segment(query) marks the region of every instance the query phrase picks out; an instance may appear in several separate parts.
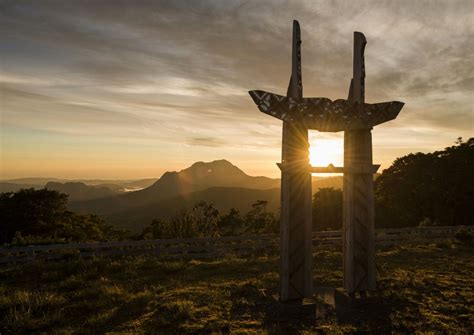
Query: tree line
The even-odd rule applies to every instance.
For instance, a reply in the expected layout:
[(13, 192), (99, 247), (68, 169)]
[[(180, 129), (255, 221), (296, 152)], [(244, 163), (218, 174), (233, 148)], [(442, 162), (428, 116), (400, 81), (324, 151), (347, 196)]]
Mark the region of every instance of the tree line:
[(472, 225), (474, 220), (474, 137), (465, 142), (459, 137), (455, 144), (442, 150), (431, 153), (420, 153), (410, 154), (396, 159), (391, 166), (387, 169), (375, 180), (376, 223), (378, 227), (404, 227), (420, 225)]
[[(100, 241), (111, 240), (173, 238), (208, 236), (223, 236), (253, 234), (279, 233), (279, 214), (267, 210), (267, 202), (263, 200), (255, 202), (247, 213), (241, 213), (232, 207), (227, 213), (220, 213), (211, 202), (201, 201), (191, 209), (180, 209), (168, 220), (156, 219), (139, 234), (132, 234), (128, 231), (115, 228), (96, 215), (80, 215), (67, 210), (67, 195), (47, 189), (24, 189), (15, 193), (11, 192), (0, 194), (0, 243), (26, 244), (77, 241)], [(472, 225), (474, 220), (474, 137), (465, 142), (460, 137), (454, 145), (432, 153), (420, 153), (410, 154), (399, 158), (375, 180), (374, 189), (376, 227), (381, 228), (391, 227), (396, 228), (423, 225)], [(313, 230), (337, 230), (342, 228), (342, 190), (324, 187), (313, 195)]]
[[(384, 170), (374, 181), (375, 223), (376, 228), (396, 228), (429, 225), (449, 226), (474, 224), (474, 137), (465, 142), (459, 137), (454, 145), (441, 150), (430, 153), (412, 153), (396, 159), (389, 168)], [(313, 228), (317, 230), (338, 229), (342, 228), (342, 191), (333, 189), (322, 189), (314, 195), (313, 204)]]

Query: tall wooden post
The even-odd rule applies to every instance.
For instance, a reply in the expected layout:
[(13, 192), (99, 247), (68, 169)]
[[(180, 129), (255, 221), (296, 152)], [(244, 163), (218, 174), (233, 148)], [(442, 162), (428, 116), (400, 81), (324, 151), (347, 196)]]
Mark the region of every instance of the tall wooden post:
[[(376, 286), (374, 232), (374, 210), (373, 177), (374, 169), (372, 163), (372, 147), (371, 128), (346, 130), (344, 134), (344, 168), (343, 191), (343, 243), (344, 287), (349, 294), (374, 290)], [(349, 99), (356, 103), (355, 108), (364, 108), (365, 96), (364, 92), (365, 84), (365, 75), (364, 52), (366, 41), (365, 36), (359, 32), (354, 32), (353, 76), (349, 95)]]
[[(311, 191), (311, 176), (308, 169), (309, 165), (309, 153), (308, 130), (301, 120), (283, 121), (282, 148), (282, 162), (279, 166), (281, 170), (281, 212), (280, 235), (281, 246), (280, 251), (280, 301), (286, 301), (300, 299), (313, 296), (312, 281), (312, 246)], [(298, 22), (294, 21), (293, 26), (292, 61), (292, 72), (288, 89), (286, 96), (297, 99), (301, 99), (303, 95), (301, 68), (301, 49), (300, 28)]]
[[(281, 236), (280, 301), (287, 301), (300, 299), (313, 296), (312, 279), (312, 261), (311, 172), (344, 173), (343, 198), (343, 240), (344, 286), (349, 294), (376, 289), (375, 270), (373, 174), (379, 166), (372, 165), (372, 147), (371, 130), (374, 126), (396, 118), (405, 103), (394, 101), (370, 104), (365, 103), (364, 92), (365, 69), (364, 64), (364, 52), (366, 41), (363, 33), (354, 32), (354, 56), (353, 75), (348, 100), (338, 99), (333, 101), (327, 98), (303, 98), (301, 75), (300, 29), (298, 22), (293, 22), (293, 34), (292, 74), (286, 97), (261, 90), (252, 90), (248, 92), (261, 112), (283, 121), (282, 155), (281, 172), (282, 177), (281, 198)], [(344, 131), (344, 167), (309, 167), (308, 129), (330, 132)]]

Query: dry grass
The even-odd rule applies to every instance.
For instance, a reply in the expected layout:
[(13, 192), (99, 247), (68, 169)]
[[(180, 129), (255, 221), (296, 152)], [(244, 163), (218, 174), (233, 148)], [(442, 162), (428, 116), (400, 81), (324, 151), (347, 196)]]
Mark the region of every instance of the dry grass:
[[(266, 302), (259, 290), (263, 288), (274, 289), (278, 281), (278, 260), (274, 255), (245, 258), (228, 258), (212, 261), (164, 261), (153, 257), (103, 258), (30, 264), (4, 267), (0, 271), (0, 334), (44, 333), (49, 334), (88, 333), (237, 333), (326, 333), (331, 334), (354, 333), (423, 333), (472, 334), (474, 330), (472, 318), (474, 314), (474, 265), (472, 248), (447, 242), (443, 244), (395, 247), (379, 251), (377, 255), (379, 294), (388, 313), (384, 320), (340, 320), (336, 315), (327, 317), (322, 320), (279, 323), (270, 317)], [(318, 251), (315, 255), (314, 285), (339, 287), (342, 280), (340, 252), (328, 249)]]

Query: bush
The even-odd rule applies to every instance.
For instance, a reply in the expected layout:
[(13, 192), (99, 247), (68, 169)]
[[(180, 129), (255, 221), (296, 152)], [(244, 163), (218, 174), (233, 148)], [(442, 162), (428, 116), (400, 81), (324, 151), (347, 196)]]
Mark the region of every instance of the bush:
[(60, 244), (69, 242), (64, 238), (60, 238), (55, 236), (35, 236), (33, 235), (23, 236), (21, 232), (17, 230), (14, 237), (11, 242), (11, 245), (17, 246), (36, 245), (37, 245)]

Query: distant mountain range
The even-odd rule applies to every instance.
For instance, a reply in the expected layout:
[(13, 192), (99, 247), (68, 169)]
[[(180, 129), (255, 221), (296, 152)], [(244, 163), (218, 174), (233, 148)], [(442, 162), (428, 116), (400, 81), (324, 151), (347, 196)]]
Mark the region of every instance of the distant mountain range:
[(86, 180), (88, 179), (80, 180), (70, 180), (54, 178), (33, 177), (31, 178), (24, 178), (5, 180), (0, 180), (0, 192), (15, 192), (23, 188), (32, 188), (39, 189), (44, 187), (50, 182), (66, 184), (67, 183), (81, 183), (88, 186), (106, 187), (117, 193), (137, 190), (145, 188), (153, 184), (158, 179), (154, 178), (135, 180), (104, 180), (98, 179)]
[[(221, 213), (234, 207), (245, 214), (257, 200), (268, 200), (268, 210), (275, 211), (279, 210), (280, 187), (280, 180), (261, 176), (250, 176), (227, 160), (218, 160), (210, 162), (198, 162), (185, 169), (178, 172), (165, 172), (159, 180), (151, 179), (135, 181), (106, 181), (102, 180), (66, 181), (37, 178), (27, 178), (4, 182), (0, 184), (21, 185), (43, 185), (36, 188), (44, 187), (69, 194), (69, 208), (76, 212), (86, 214), (91, 213), (101, 215), (109, 222), (117, 226), (139, 231), (155, 218), (167, 219), (181, 209), (190, 209), (198, 202), (202, 200), (212, 202)], [(342, 188), (342, 175), (334, 177), (313, 177), (313, 192), (325, 187)], [(145, 187), (137, 191), (123, 192), (126, 187), (133, 188)]]
[(36, 184), (18, 183), (7, 181), (9, 182), (3, 181), (1, 182), (0, 183), (0, 191), (1, 193), (10, 192), (16, 192), (22, 189), (36, 188), (35, 189), (43, 188), (44, 185), (40, 186)]
[(112, 196), (118, 194), (121, 187), (114, 184), (112, 184), (108, 187), (102, 186), (89, 186), (81, 182), (68, 182), (64, 183), (54, 182), (48, 182), (45, 186), (46, 189), (55, 190), (69, 195), (69, 201), (81, 201), (97, 199)]
[[(257, 200), (268, 200), (268, 210), (275, 211), (279, 210), (280, 188), (280, 179), (249, 176), (236, 166), (225, 160), (218, 160), (211, 162), (198, 162), (187, 168), (178, 172), (167, 172), (152, 185), (142, 190), (89, 201), (76, 201), (70, 203), (71, 209), (80, 213), (95, 213), (101, 215), (115, 225), (133, 230), (139, 231), (156, 218), (167, 219), (183, 208), (190, 209), (201, 200), (212, 202), (221, 213), (227, 211), (231, 208), (235, 208), (245, 214)], [(321, 177), (313, 178), (313, 191), (325, 187), (342, 188), (342, 176), (325, 178)]]
[(95, 213), (107, 216), (119, 211), (128, 211), (133, 208), (143, 207), (150, 204), (154, 204), (165, 199), (188, 195), (192, 193), (214, 187), (241, 188), (256, 190), (270, 189), (279, 187), (279, 179), (275, 179), (264, 177), (254, 177), (246, 174), (236, 166), (225, 160), (219, 160), (207, 163), (198, 162), (187, 168), (178, 172), (167, 172), (158, 180), (150, 186), (141, 190), (90, 201), (74, 202), (70, 204), (72, 210), (83, 213)]

